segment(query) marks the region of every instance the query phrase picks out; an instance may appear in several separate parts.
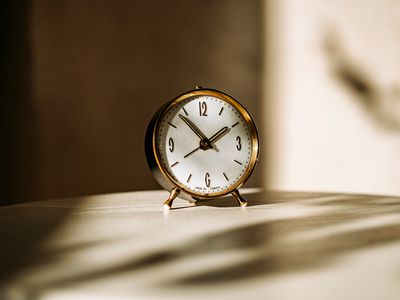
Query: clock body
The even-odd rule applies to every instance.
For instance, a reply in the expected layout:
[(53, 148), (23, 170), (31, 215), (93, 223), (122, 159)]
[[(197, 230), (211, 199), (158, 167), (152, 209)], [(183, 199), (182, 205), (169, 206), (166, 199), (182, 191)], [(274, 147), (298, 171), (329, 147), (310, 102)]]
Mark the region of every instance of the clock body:
[(198, 88), (177, 97), (159, 109), (150, 122), (146, 134), (145, 147), (146, 157), (150, 168), (155, 178), (162, 187), (167, 190), (179, 189), (179, 197), (191, 201), (204, 200), (222, 196), (237, 190), (250, 176), (257, 162), (259, 150), (259, 141), (256, 127), (253, 120), (247, 110), (234, 98), (220, 91), (202, 88)]

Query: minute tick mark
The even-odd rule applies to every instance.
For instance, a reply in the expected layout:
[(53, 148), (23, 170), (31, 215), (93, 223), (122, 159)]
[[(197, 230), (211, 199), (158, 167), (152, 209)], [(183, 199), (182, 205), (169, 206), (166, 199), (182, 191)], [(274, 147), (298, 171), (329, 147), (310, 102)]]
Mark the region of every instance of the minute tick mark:
[(242, 165), (242, 163), (236, 160), (233, 161), (240, 165)]

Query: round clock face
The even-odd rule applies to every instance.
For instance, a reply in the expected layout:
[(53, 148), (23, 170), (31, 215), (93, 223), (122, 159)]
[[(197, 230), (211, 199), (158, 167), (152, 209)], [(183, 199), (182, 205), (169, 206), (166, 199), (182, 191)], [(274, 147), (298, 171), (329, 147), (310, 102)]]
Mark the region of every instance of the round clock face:
[(182, 189), (192, 194), (205, 197), (226, 194), (241, 185), (251, 173), (256, 161), (258, 149), (258, 140), (254, 124), (248, 114), (238, 102), (224, 94), (199, 92), (174, 102), (161, 116), (155, 135), (155, 143), (159, 162), (164, 171), (172, 181)]

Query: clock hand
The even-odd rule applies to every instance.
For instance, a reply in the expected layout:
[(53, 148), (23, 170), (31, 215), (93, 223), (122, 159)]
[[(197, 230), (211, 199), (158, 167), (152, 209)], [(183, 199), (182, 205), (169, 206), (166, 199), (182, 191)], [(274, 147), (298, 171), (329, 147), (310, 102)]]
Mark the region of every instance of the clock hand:
[(200, 149), (200, 146), (190, 152), (183, 157), (186, 158), (195, 152)]
[(225, 126), (216, 133), (209, 139), (210, 143), (214, 142), (215, 141), (221, 137), (228, 131), (228, 127), (226, 126)]
[(200, 130), (195, 124), (186, 117), (180, 114), (179, 115), (179, 116), (189, 127), (201, 140), (207, 140), (207, 138)]
[[(221, 137), (228, 131), (228, 127), (225, 126), (216, 133), (208, 140), (210, 143), (210, 144), (214, 141)], [(204, 148), (204, 144), (203, 146), (201, 142), (200, 141), (200, 146), (190, 152), (183, 157), (185, 158), (189, 156), (195, 152), (200, 149), (206, 150), (210, 148)]]
[(203, 150), (211, 149), (212, 147), (212, 146), (209, 140), (201, 131), (195, 124), (186, 117), (180, 114), (178, 115), (200, 139), (200, 148)]

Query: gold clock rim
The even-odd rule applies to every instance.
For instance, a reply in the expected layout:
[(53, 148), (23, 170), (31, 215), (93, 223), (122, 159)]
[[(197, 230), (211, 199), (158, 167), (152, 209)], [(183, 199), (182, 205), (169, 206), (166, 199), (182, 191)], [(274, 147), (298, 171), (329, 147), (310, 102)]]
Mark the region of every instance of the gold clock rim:
[[(163, 176), (169, 180), (171, 184), (190, 196), (195, 200), (203, 200), (221, 197), (231, 193), (241, 187), (248, 179), (254, 170), (258, 160), (259, 152), (259, 138), (257, 129), (253, 120), (250, 114), (244, 106), (237, 100), (231, 96), (223, 92), (214, 89), (206, 88), (197, 88), (197, 89), (186, 92), (175, 98), (161, 108), (154, 126), (152, 134), (152, 148), (154, 157), (158, 168)], [(157, 134), (160, 128), (160, 121), (169, 110), (176, 105), (185, 100), (192, 97), (196, 97), (197, 96), (213, 96), (225, 101), (230, 104), (236, 109), (237, 109), (246, 122), (250, 131), (252, 146), (250, 161), (243, 175), (239, 179), (238, 181), (225, 190), (206, 194), (202, 193), (198, 193), (189, 189), (173, 178), (161, 163), (159, 157), (160, 154), (157, 145)]]

